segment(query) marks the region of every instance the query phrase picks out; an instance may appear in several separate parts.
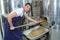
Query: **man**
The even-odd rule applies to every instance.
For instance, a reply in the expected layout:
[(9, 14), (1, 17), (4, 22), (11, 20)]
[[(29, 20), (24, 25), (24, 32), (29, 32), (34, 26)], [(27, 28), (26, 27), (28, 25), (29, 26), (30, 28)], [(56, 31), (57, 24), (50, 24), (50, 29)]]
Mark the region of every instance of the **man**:
[(22, 37), (22, 32), (20, 28), (15, 29), (17, 28), (14, 27), (18, 26), (17, 22), (22, 19), (23, 16), (29, 20), (35, 23), (36, 23), (38, 22), (29, 17), (26, 13), (27, 12), (31, 9), (31, 4), (30, 3), (26, 3), (24, 7), (20, 8), (17, 9), (13, 11), (9, 14), (5, 24), (5, 28), (4, 32), (5, 30), (4, 35), (4, 40), (23, 40)]

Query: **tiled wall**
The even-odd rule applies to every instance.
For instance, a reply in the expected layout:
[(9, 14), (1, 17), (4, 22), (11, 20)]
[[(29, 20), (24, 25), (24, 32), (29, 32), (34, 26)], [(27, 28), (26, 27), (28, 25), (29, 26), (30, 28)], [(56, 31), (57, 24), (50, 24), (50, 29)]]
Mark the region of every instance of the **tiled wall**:
[(39, 20), (40, 19), (41, 11), (41, 7), (39, 7), (43, 5), (40, 5), (40, 1), (42, 0), (34, 0), (36, 1), (32, 1), (32, 5), (33, 17), (35, 20)]

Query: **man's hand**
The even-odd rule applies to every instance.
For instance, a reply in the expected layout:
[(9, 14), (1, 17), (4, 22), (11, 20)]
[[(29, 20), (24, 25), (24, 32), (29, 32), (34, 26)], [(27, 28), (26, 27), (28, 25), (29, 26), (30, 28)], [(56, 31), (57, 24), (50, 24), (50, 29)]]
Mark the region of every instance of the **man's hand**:
[(40, 22), (38, 21), (34, 21), (35, 24), (36, 22), (36, 24)]
[(11, 25), (10, 30), (14, 30), (16, 28), (12, 26)]

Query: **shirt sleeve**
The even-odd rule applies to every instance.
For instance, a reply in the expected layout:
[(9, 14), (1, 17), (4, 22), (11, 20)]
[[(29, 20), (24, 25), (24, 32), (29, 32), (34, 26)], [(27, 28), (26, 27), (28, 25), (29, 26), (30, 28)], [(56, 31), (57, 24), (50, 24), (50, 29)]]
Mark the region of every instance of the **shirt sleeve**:
[(23, 16), (23, 12), (22, 9), (16, 9), (15, 11), (17, 14), (17, 16), (21, 16), (22, 17)]

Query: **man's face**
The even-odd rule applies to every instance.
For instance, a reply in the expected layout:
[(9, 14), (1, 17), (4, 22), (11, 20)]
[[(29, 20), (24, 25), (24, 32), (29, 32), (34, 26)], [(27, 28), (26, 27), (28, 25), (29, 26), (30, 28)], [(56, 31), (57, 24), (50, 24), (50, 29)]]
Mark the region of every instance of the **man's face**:
[(24, 8), (27, 13), (30, 9), (31, 8), (30, 5), (26, 5), (25, 8)]

